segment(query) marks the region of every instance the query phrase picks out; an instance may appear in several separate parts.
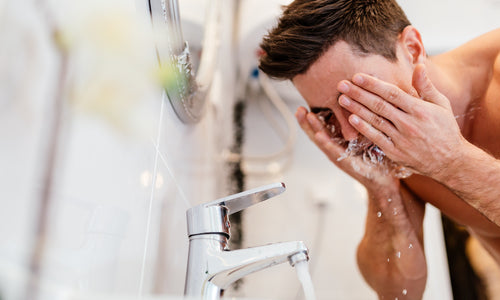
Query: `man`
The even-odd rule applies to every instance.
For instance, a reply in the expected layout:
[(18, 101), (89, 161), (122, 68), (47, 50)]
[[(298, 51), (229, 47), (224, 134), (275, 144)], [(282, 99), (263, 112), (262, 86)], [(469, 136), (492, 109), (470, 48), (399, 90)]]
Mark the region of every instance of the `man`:
[(427, 57), (419, 31), (411, 25), (404, 13), (394, 0), (296, 0), (287, 7), (276, 26), (264, 39), (261, 46), (265, 53), (260, 60), (260, 69), (274, 78), (290, 79), (309, 105), (312, 112), (301, 106), (296, 113), (299, 124), (317, 146), (339, 167), (365, 186), (369, 196), (365, 234), (358, 248), (357, 258), (360, 269), (368, 284), (384, 299), (420, 299), (424, 291), (427, 273), (423, 244), (423, 229), (424, 203), (428, 202), (459, 223), (464, 224), (500, 264), (500, 160), (500, 49), (500, 30), (493, 31), (454, 50), (435, 57)]

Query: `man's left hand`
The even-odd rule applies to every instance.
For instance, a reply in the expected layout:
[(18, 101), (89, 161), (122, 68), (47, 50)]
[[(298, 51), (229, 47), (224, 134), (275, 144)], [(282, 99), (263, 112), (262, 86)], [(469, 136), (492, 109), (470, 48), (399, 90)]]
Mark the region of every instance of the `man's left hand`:
[(417, 172), (437, 179), (445, 174), (448, 165), (456, 159), (460, 148), (467, 142), (462, 135), (451, 108), (449, 100), (436, 89), (426, 74), (425, 65), (418, 65), (414, 71), (412, 84), (415, 89), (414, 96), (407, 93), (396, 86), (365, 74), (356, 74), (351, 81), (344, 80), (340, 82), (337, 88), (342, 95), (339, 99), (340, 105), (352, 113), (349, 120), (353, 127), (381, 148), (390, 159)]

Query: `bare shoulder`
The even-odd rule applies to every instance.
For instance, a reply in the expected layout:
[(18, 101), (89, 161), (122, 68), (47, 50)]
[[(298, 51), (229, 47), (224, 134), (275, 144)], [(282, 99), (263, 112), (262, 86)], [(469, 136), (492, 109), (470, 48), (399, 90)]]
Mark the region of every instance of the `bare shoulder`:
[(460, 84), (463, 87), (467, 86), (472, 95), (483, 95), (490, 88), (490, 84), (492, 79), (496, 81), (500, 80), (500, 28), (491, 31), (479, 36), (460, 46), (450, 51), (439, 55), (434, 58), (436, 62), (438, 62), (448, 70)]
[(490, 69), (498, 67), (498, 57), (500, 53), (500, 27), (477, 37), (464, 44), (445, 54), (444, 55), (448, 56), (457, 62), (461, 62), (473, 67), (478, 67), (482, 69)]
[(498, 82), (500, 82), (500, 52), (499, 52), (496, 57), (494, 62), (493, 73), (493, 78)]

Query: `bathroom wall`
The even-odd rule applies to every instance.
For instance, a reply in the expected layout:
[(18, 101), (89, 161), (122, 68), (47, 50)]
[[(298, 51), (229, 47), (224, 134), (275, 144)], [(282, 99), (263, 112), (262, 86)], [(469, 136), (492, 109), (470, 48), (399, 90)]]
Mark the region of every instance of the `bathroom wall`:
[[(0, 200), (0, 299), (25, 299), (34, 257), (41, 254), (38, 299), (139, 299), (182, 295), (187, 254), (185, 210), (192, 205), (227, 195), (230, 188), (224, 156), (233, 141), (232, 108), (236, 98), (246, 100), (244, 156), (250, 158), (244, 166), (247, 188), (278, 181), (284, 181), (288, 188), (284, 194), (250, 209), (243, 215), (244, 247), (290, 240), (304, 240), (310, 248), (310, 269), (319, 299), (376, 299), (362, 279), (355, 264), (354, 251), (363, 230), (366, 196), (363, 188), (334, 168), (298, 129), (292, 147), (285, 147), (288, 136), (286, 123), (279, 116), (273, 125), (265, 113), (278, 114), (265, 97), (254, 88), (258, 85), (250, 75), (255, 65), (256, 44), (287, 1), (242, 0), (238, 29), (232, 18), (236, 1), (223, 0), (219, 58), (205, 118), (198, 124), (187, 125), (179, 121), (162, 90), (150, 80), (144, 67), (156, 64), (153, 47), (145, 40), (131, 40), (144, 38), (140, 31), (131, 36), (130, 16), (140, 19), (139, 27), (147, 32), (146, 5), (144, 1), (0, 1), (0, 145)], [(478, 34), (498, 26), (499, 1), (495, 0), (467, 1), (406, 1), (400, 1), (411, 20), (420, 30), (430, 53), (437, 53), (451, 48)], [(294, 270), (285, 264), (247, 277), (238, 289), (233, 288), (225, 295), (271, 299), (294, 299), (300, 289)], [(450, 299), (438, 212), (429, 209), (426, 225), (435, 235), (428, 235), (430, 274), (426, 299)], [(203, 11), (208, 1), (179, 0), (186, 36), (195, 54), (199, 53)], [(303, 102), (290, 85), (274, 83), (291, 113)], [(37, 235), (40, 207), (43, 199), (49, 199), (46, 233)], [(103, 74), (113, 79), (103, 95), (95, 92)], [(50, 30), (62, 24), (63, 39), (54, 40)], [(70, 65), (61, 67), (61, 49), (68, 50)], [(277, 151), (285, 154), (272, 161), (261, 157)], [(62, 108), (59, 126), (52, 126), (57, 111), (54, 107)], [(60, 92), (63, 104), (53, 105)], [(54, 144), (54, 127), (59, 129)], [(37, 244), (42, 251), (32, 253)], [(60, 77), (64, 69), (72, 71)], [(92, 56), (104, 52), (105, 57)], [(82, 98), (98, 101), (82, 102)]]
[(498, 17), (498, 13), (500, 10), (500, 1), (496, 0), (486, 0), (470, 1), (460, 0), (458, 1), (446, 0), (433, 1), (429, 0), (418, 1), (402, 0), (398, 0), (412, 23), (421, 33), (429, 54), (434, 54), (449, 50), (491, 30), (498, 28), (500, 24)]
[[(40, 267), (38, 289), (27, 297), (34, 299), (88, 299), (120, 297), (147, 298), (156, 294), (179, 296), (183, 293), (187, 253), (185, 210), (194, 204), (210, 201), (227, 194), (228, 180), (221, 154), (232, 142), (232, 111), (234, 95), (234, 65), (232, 61), (233, 1), (224, 0), (220, 20), (221, 35), (218, 61), (205, 116), (198, 124), (188, 125), (179, 121), (160, 85), (150, 77), (155, 69), (143, 69), (157, 64), (153, 45), (144, 37), (152, 34), (145, 1), (51, 1), (47, 2), (27, 1), (0, 2), (1, 67), (0, 110), (1, 187), (0, 238), (0, 299), (26, 299), (34, 248), (39, 245)], [(186, 38), (191, 45), (194, 60), (199, 59), (206, 1), (185, 1), (180, 1)], [(60, 88), (62, 110), (55, 148), (50, 150), (54, 133), (54, 100)], [(49, 198), (46, 231), (43, 236), (37, 235), (40, 203)], [(52, 28), (57, 28), (64, 42), (52, 39)], [(44, 188), (51, 185), (49, 197), (44, 196)], [(61, 66), (60, 62), (67, 57), (68, 64)], [(67, 70), (66, 76), (60, 76), (60, 70)], [(55, 157), (53, 165), (48, 162), (51, 156)], [(46, 175), (51, 164), (54, 170)]]

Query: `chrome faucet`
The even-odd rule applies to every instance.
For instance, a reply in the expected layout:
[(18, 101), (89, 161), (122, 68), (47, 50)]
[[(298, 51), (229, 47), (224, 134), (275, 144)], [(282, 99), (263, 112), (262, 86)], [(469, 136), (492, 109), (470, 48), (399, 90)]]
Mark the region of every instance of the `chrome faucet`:
[(281, 183), (275, 183), (243, 192), (190, 208), (187, 212), (187, 216), (189, 243), (189, 250), (185, 289), (184, 293), (187, 297), (197, 299), (220, 299), (223, 290), (239, 279), (249, 274), (287, 261), (293, 266), (298, 262), (308, 260), (308, 250), (303, 242), (299, 241), (279, 243), (258, 247), (229, 251), (228, 246), (228, 241), (230, 237), (230, 224), (228, 216), (246, 208), (280, 194), (285, 190), (285, 185)]

